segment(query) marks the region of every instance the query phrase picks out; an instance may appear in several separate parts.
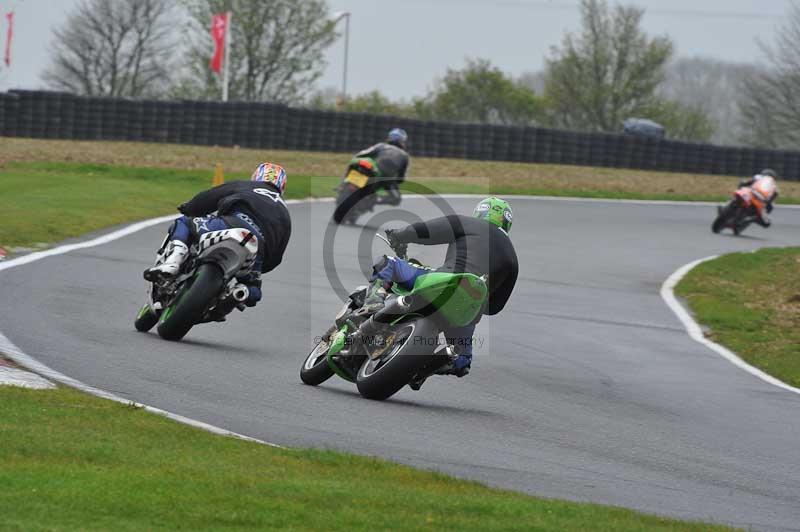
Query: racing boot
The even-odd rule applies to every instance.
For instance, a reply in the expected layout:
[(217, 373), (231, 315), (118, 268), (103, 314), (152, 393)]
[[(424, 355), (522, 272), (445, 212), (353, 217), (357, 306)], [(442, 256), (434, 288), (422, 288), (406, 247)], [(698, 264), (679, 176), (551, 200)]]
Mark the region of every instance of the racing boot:
[(365, 314), (372, 315), (376, 312), (382, 309), (385, 305), (385, 301), (388, 295), (387, 283), (380, 279), (376, 279), (369, 288), (363, 304), (360, 311)]
[(381, 279), (376, 279), (369, 288), (363, 304), (361, 308), (358, 312), (359, 315), (368, 317), (359, 327), (354, 336), (362, 345), (368, 349), (375, 347), (380, 344), (383, 340), (382, 332), (386, 329), (386, 323), (377, 323), (374, 318), (375, 314), (385, 308), (385, 301), (388, 295), (387, 287), (390, 285)]
[(469, 374), (471, 365), (472, 358), (472, 354), (462, 354), (436, 371), (436, 375), (454, 375), (461, 378)]
[(185, 261), (189, 253), (189, 248), (185, 243), (179, 240), (173, 240), (168, 244), (168, 248), (167, 254), (162, 263), (155, 266), (149, 269), (144, 271), (144, 277), (147, 281), (154, 282), (163, 277), (174, 277), (179, 271), (181, 266)]

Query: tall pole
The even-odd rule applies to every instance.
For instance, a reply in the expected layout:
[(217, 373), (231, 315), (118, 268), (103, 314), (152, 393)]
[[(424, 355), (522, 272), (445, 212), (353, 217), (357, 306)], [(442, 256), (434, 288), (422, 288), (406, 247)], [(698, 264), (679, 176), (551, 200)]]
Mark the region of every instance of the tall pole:
[(232, 12), (226, 12), (226, 29), (224, 47), (223, 81), (222, 98), (222, 102), (227, 102), (229, 94), (229, 73), (230, 69), (229, 65), (232, 28)]
[(350, 19), (350, 14), (349, 12), (345, 14), (346, 19), (345, 24), (345, 36), (344, 59), (343, 71), (342, 92), (342, 99), (344, 103), (347, 99), (347, 87), (348, 69), (349, 47)]
[(350, 22), (351, 12), (335, 12), (332, 21), (334, 25), (344, 18), (345, 20), (344, 62), (343, 67), (341, 94), (337, 104), (340, 106), (346, 101), (347, 95), (348, 62), (349, 58), (349, 44)]

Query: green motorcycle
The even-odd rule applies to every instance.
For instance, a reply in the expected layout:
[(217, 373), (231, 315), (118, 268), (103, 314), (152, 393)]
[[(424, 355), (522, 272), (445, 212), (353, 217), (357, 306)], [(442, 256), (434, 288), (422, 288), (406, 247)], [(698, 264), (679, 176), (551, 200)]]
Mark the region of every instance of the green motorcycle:
[[(415, 389), (427, 378), (452, 361), (458, 356), (453, 347), (439, 340), (445, 328), (465, 326), (474, 321), (481, 313), (487, 298), (487, 277), (464, 273), (431, 272), (418, 278), (411, 290), (404, 290), (395, 283), (383, 309), (370, 315), (362, 310), (369, 286), (357, 287), (335, 318), (334, 323), (322, 337), (305, 360), (300, 371), (301, 380), (306, 384), (316, 386), (336, 375), (356, 385), (361, 395), (373, 400), (385, 400), (407, 385)], [(389, 244), (382, 235), (375, 235)], [(406, 259), (401, 253), (398, 258)]]

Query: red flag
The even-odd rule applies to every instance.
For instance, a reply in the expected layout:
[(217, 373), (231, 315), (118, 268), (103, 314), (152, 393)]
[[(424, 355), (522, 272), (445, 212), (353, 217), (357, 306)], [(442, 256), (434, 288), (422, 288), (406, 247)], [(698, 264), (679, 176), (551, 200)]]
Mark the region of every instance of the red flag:
[(7, 67), (9, 67), (11, 63), (11, 47), (13, 35), (13, 29), (14, 13), (9, 11), (6, 16), (8, 23), (4, 60)]
[(212, 16), (211, 34), (214, 42), (215, 48), (214, 54), (210, 62), (210, 67), (214, 72), (219, 73), (222, 69), (224, 57), (226, 34), (228, 30), (228, 13), (220, 13)]

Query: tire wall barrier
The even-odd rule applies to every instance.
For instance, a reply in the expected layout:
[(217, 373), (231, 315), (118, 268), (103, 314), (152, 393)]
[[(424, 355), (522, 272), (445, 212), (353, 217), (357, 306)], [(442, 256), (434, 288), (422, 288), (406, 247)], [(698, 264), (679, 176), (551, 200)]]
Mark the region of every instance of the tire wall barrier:
[(392, 127), (401, 127), (407, 130), (411, 139), (411, 153), (415, 156), (621, 168), (704, 174), (749, 176), (766, 167), (774, 168), (784, 179), (800, 180), (800, 152), (710, 145), (616, 134), (587, 133), (543, 128), (434, 122), (379, 115), (313, 110), (272, 103), (134, 100), (123, 98), (85, 97), (61, 92), (13, 90), (0, 94), (0, 136), (74, 140), (114, 140), (254, 148), (354, 153), (382, 139)]

